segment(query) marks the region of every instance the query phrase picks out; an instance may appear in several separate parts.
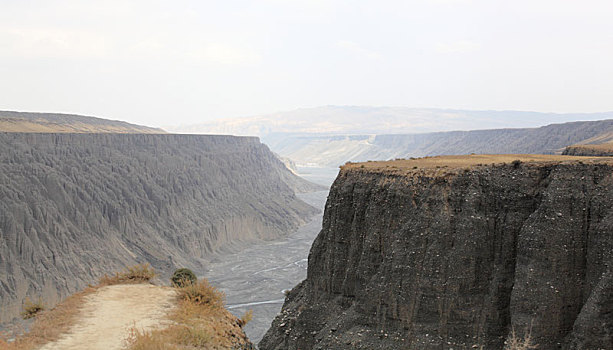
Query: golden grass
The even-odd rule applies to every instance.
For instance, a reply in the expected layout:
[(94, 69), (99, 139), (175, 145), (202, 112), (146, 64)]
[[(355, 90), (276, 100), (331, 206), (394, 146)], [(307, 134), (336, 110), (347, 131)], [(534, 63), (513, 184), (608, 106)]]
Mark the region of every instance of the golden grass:
[(98, 287), (121, 284), (147, 283), (156, 276), (155, 270), (147, 263), (145, 264), (140, 264), (132, 266), (126, 268), (120, 272), (118, 272), (111, 276), (105, 274), (99, 281)]
[(96, 288), (89, 287), (84, 290), (74, 294), (64, 300), (64, 301), (48, 311), (43, 311), (36, 316), (34, 324), (28, 333), (18, 338), (13, 342), (9, 343), (0, 338), (0, 350), (30, 350), (52, 341), (59, 339), (60, 335), (68, 331), (74, 323), (85, 300), (86, 296), (96, 291)]
[(127, 133), (150, 134), (167, 133), (163, 130), (137, 126), (122, 126), (99, 124), (90, 124), (81, 122), (65, 123), (52, 122), (44, 120), (29, 120), (17, 118), (2, 118), (0, 115), (0, 132), (44, 133)]
[[(100, 288), (108, 285), (119, 284), (147, 283), (155, 276), (155, 272), (153, 268), (147, 264), (134, 265), (136, 266), (127, 267), (122, 271), (112, 276), (104, 275), (96, 286), (91, 286), (78, 293), (73, 294), (57, 305), (52, 309), (36, 313), (35, 320), (29, 332), (19, 337), (13, 342), (9, 343), (0, 336), (0, 350), (30, 350), (52, 341), (58, 340), (60, 335), (68, 331), (75, 322), (81, 308), (85, 301), (85, 297), (95, 292)], [(27, 301), (24, 307), (28, 307)]]
[(372, 161), (357, 163), (348, 163), (341, 167), (341, 172), (360, 171), (375, 173), (382, 173), (406, 176), (408, 177), (419, 176), (440, 177), (457, 174), (463, 171), (468, 171), (479, 166), (511, 164), (515, 166), (524, 165), (537, 165), (583, 163), (596, 164), (596, 163), (613, 165), (613, 157), (597, 157), (575, 156), (549, 155), (515, 154), (491, 155), (474, 155), (447, 156), (443, 156), (403, 159), (399, 159), (388, 161)]
[[(194, 284), (188, 285), (177, 289), (177, 306), (168, 317), (172, 323), (169, 327), (148, 332), (132, 329), (127, 341), (130, 350), (150, 350), (219, 349), (251, 349), (250, 343), (241, 328), (252, 318), (252, 313), (248, 312), (240, 319), (232, 315), (224, 307), (225, 295), (203, 279)], [(32, 350), (57, 339), (74, 325), (87, 296), (102, 287), (117, 284), (146, 283), (155, 276), (155, 271), (148, 265), (135, 265), (111, 276), (106, 275), (101, 278), (98, 285), (90, 287), (69, 297), (52, 309), (38, 313), (30, 332), (9, 343), (0, 337), (0, 350)]]
[(178, 306), (169, 317), (173, 324), (167, 328), (146, 332), (133, 329), (128, 340), (129, 350), (158, 349), (162, 350), (195, 349), (238, 349), (249, 343), (241, 328), (250, 319), (251, 314), (244, 316), (244, 319), (238, 319), (227, 311), (224, 307), (225, 295), (203, 279), (194, 284), (178, 288)]

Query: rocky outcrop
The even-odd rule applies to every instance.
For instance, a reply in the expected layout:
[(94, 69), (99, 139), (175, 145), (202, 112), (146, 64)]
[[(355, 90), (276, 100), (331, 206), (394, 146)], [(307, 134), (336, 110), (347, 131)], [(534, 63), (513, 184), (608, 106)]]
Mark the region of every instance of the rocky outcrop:
[(501, 349), (514, 329), (520, 338), (528, 331), (540, 349), (613, 349), (613, 159), (552, 156), (508, 156), (503, 157), (488, 156), (440, 157), (403, 161), (351, 164), (343, 167), (331, 190), (325, 210), (323, 226), (310, 251), (307, 279), (289, 293), (282, 310), (259, 345), (261, 349)]
[(608, 157), (613, 156), (613, 143), (605, 143), (603, 144), (595, 144), (577, 145), (567, 146), (563, 153), (564, 155), (579, 156), (604, 156)]
[(231, 136), (116, 134), (44, 134), (0, 133), (0, 282), (0, 320), (5, 321), (17, 315), (25, 296), (42, 297), (48, 306), (83, 287), (105, 273), (119, 270), (127, 265), (149, 261), (162, 274), (182, 266), (202, 271), (205, 259), (215, 252), (240, 247), (255, 240), (277, 238), (290, 232), (315, 213), (316, 209), (297, 199), (280, 175), (293, 176), (257, 138)]

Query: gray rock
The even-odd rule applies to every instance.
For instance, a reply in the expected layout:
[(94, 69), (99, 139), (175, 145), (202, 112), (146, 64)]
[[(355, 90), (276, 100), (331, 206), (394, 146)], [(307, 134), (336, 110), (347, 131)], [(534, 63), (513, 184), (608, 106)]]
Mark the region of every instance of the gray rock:
[(247, 137), (153, 134), (46, 134), (0, 133), (0, 282), (0, 321), (7, 321), (17, 315), (26, 296), (43, 299), (49, 305), (95, 281), (103, 274), (119, 270), (127, 265), (148, 262), (161, 272), (163, 279), (178, 266), (202, 270), (207, 257), (222, 250), (235, 249), (257, 240), (275, 239), (290, 232), (315, 213), (316, 209), (297, 199), (280, 175), (293, 176), (257, 138)]
[(280, 313), (259, 345), (261, 349), (466, 349), (471, 348), (502, 349), (513, 328), (521, 338), (529, 330), (539, 349), (613, 349), (613, 168), (608, 160), (592, 163), (581, 162), (482, 166), (452, 174), (409, 176), (355, 169), (343, 169), (333, 186), (326, 205), (322, 229), (310, 251), (307, 279), (290, 292)]

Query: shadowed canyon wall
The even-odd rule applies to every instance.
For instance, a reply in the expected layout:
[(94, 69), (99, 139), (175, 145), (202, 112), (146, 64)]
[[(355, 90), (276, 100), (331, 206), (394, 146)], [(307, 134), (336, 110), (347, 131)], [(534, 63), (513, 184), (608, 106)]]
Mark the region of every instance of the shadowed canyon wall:
[(205, 258), (213, 253), (242, 246), (253, 240), (277, 238), (292, 231), (318, 210), (295, 198), (294, 191), (283, 181), (293, 176), (257, 138), (247, 137), (154, 134), (48, 134), (0, 133), (0, 282), (0, 321), (6, 321), (18, 314), (25, 296), (42, 297), (48, 305), (92, 282), (104, 273), (116, 271), (127, 265), (148, 262), (165, 274), (177, 267), (202, 268)]
[(529, 328), (538, 349), (613, 349), (613, 160), (554, 158), (548, 161), (485, 165), (475, 164), (465, 167), (438, 165), (429, 169), (411, 165), (411, 161), (356, 164), (344, 166), (332, 188), (326, 205), (322, 230), (313, 244), (309, 258), (307, 279), (290, 292), (280, 313), (259, 345), (261, 349), (471, 349), (501, 349), (513, 328), (521, 338)]

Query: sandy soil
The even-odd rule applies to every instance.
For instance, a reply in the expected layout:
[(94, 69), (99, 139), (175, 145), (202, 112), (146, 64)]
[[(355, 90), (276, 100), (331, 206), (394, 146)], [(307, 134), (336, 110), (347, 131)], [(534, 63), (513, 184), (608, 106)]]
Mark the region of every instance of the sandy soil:
[(118, 350), (124, 348), (125, 340), (128, 336), (131, 328), (135, 327), (140, 330), (148, 330), (168, 323), (166, 316), (169, 310), (174, 306), (176, 292), (169, 288), (140, 284), (135, 285), (118, 285), (103, 287), (87, 298), (78, 320), (68, 333), (64, 334), (58, 341), (50, 343), (40, 349), (45, 350)]

